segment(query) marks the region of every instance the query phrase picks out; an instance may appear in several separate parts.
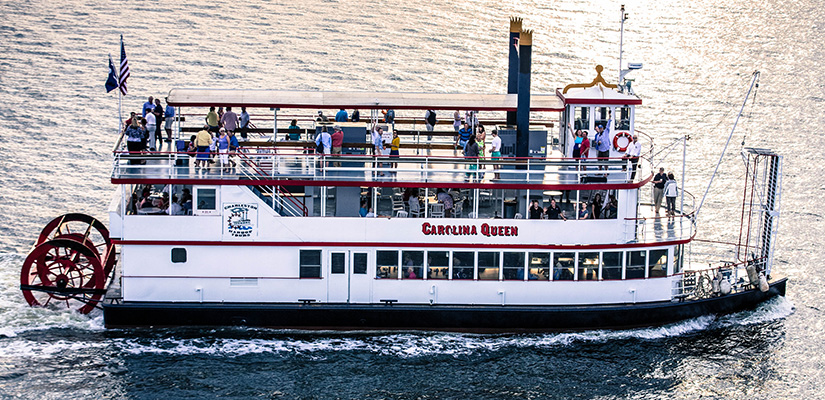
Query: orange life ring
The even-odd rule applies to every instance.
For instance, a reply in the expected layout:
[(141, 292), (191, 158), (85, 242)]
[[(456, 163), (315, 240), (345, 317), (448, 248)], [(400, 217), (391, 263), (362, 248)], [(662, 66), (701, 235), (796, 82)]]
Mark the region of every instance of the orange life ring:
[[(625, 152), (630, 143), (632, 143), (632, 136), (628, 133), (630, 132), (619, 132), (614, 136), (613, 141), (613, 147), (619, 152)], [(622, 147), (619, 146), (619, 138), (621, 138), (622, 137), (627, 138), (627, 144), (626, 144)]]

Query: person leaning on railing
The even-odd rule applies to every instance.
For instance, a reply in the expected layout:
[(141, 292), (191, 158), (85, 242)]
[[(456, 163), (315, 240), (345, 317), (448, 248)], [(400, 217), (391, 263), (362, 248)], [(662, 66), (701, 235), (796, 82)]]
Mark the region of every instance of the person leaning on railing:
[(204, 125), (203, 130), (198, 132), (195, 140), (195, 144), (197, 148), (197, 155), (195, 163), (196, 168), (202, 165), (205, 167), (208, 166), (209, 156), (209, 147), (212, 142), (212, 136), (209, 131), (210, 127), (209, 125)]
[[(145, 132), (139, 123), (138, 118), (132, 116), (130, 125), (126, 129), (124, 133), (127, 140), (127, 150), (131, 155), (138, 154), (144, 148), (142, 143)], [(130, 159), (129, 163), (133, 165), (139, 163), (134, 159)], [(145, 164), (145, 161), (141, 162)]]

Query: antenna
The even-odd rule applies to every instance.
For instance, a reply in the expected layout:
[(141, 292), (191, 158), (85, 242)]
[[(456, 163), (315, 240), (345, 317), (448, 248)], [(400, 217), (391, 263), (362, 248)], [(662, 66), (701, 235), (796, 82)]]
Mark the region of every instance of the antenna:
[(621, 4), (620, 15), (620, 37), (619, 60), (619, 66), (618, 70), (619, 72), (619, 76), (618, 83), (622, 83), (623, 76), (622, 69), (622, 62), (623, 52), (622, 45), (623, 47), (623, 42), (624, 22), (628, 19), (628, 15), (625, 11), (625, 6)]

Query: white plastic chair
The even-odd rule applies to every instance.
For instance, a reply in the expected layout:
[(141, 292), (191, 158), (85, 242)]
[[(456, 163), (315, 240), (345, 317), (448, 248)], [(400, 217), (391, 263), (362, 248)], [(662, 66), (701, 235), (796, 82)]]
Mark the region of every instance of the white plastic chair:
[(437, 204), (432, 204), (430, 212), (430, 217), (435, 218), (444, 218), (444, 205), (441, 203), (435, 203)]
[(523, 219), (523, 215), (520, 213), (516, 213), (514, 217), (514, 219)]
[(407, 211), (401, 210), (399, 211), (397, 211), (396, 217), (401, 218), (407, 218), (409, 214), (408, 213)]

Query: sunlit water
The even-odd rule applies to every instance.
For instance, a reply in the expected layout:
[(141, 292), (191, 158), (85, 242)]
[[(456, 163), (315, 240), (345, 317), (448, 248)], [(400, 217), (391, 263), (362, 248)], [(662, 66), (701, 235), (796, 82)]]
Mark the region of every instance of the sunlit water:
[[(749, 103), (698, 222), (701, 236), (728, 239), (734, 234), (743, 172), (738, 154), (743, 138), (748, 146), (770, 147), (786, 156), (781, 228), (775, 268), (791, 278), (787, 298), (774, 300), (753, 311), (719, 318), (703, 317), (660, 328), (537, 335), (480, 335), (404, 332), (355, 333), (278, 331), (261, 329), (104, 330), (100, 314), (88, 316), (27, 307), (18, 289), (20, 264), (41, 227), (56, 215), (78, 211), (102, 218), (113, 187), (107, 182), (116, 121), (117, 97), (103, 91), (108, 53), (118, 59), (118, 37), (123, 33), (131, 62), (130, 95), (124, 99), (124, 110), (138, 109), (148, 95), (163, 96), (171, 87), (197, 87), (502, 93), (506, 87), (507, 17), (520, 14), (534, 31), (532, 91), (546, 94), (569, 83), (590, 82), (595, 64), (604, 64), (608, 81), (616, 81), (619, 2), (590, 0), (545, 2), (307, 1), (297, 2), (147, 1), (0, 2), (0, 297), (0, 397), (11, 398), (477, 398), (823, 398), (823, 279), (821, 274), (823, 238), (820, 134), (825, 87), (822, 69), (825, 12), (817, 1), (641, 1), (627, 5), (630, 15), (625, 32), (625, 60), (645, 63), (633, 86), (645, 102), (637, 111), (637, 127), (654, 136), (659, 147), (690, 133), (687, 190), (702, 194), (755, 69), (763, 71), (755, 102)], [(682, 170), (678, 153), (662, 161), (669, 169)]]

